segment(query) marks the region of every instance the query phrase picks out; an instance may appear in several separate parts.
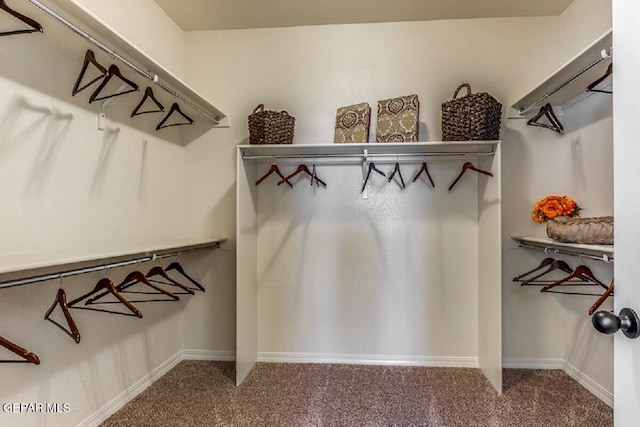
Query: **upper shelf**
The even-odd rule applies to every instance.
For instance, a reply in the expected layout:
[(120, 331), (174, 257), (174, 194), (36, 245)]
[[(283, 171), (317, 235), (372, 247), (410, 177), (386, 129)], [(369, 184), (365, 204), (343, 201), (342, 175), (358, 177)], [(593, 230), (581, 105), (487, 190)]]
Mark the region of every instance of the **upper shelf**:
[(433, 141), (427, 142), (382, 143), (311, 144), (259, 145), (243, 145), (237, 146), (244, 159), (256, 159), (270, 157), (322, 156), (363, 156), (368, 155), (372, 156), (379, 155), (449, 155), (472, 154), (493, 154), (500, 141), (451, 141), (443, 142)]
[(511, 106), (521, 117), (526, 113), (537, 113), (532, 107), (545, 103), (549, 103), (554, 106), (561, 106), (565, 108), (573, 103), (575, 99), (592, 93), (586, 91), (587, 86), (604, 74), (611, 59), (603, 58), (601, 54), (603, 50), (609, 54), (612, 46), (612, 31), (609, 30), (531, 91)]
[(564, 243), (556, 241), (546, 237), (530, 236), (512, 236), (511, 238), (517, 242), (522, 247), (531, 247), (541, 249), (547, 251), (563, 253), (591, 258), (609, 262), (613, 261), (614, 253), (614, 245), (600, 245), (572, 243)]

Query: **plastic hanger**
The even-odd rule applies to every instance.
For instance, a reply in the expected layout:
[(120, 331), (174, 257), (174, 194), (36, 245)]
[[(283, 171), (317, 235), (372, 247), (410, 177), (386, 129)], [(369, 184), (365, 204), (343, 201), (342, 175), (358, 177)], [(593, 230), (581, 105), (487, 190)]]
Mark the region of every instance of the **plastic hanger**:
[[(120, 71), (117, 65), (113, 64), (108, 68), (106, 76), (102, 81), (98, 87), (93, 93), (90, 97), (90, 103), (111, 98), (129, 93), (134, 92), (139, 90), (139, 86), (134, 82), (125, 77)], [(104, 89), (109, 82), (114, 76), (121, 80), (126, 86), (129, 86), (129, 89), (124, 89), (115, 93), (107, 95), (99, 95)]]
[(420, 176), (422, 172), (425, 172), (433, 188), (435, 188), (434, 182), (429, 172), (428, 167), (426, 162), (422, 162), (421, 168), (417, 174), (414, 177), (412, 182), (416, 182)]
[(585, 265), (580, 265), (568, 275), (564, 278), (545, 286), (541, 290), (541, 292), (546, 292), (553, 288), (562, 284), (574, 278), (579, 277), (582, 279), (587, 279), (593, 282), (593, 283), (602, 287), (606, 290), (608, 288), (605, 284), (598, 280), (589, 268)]
[[(73, 96), (90, 86), (96, 82), (102, 79), (107, 75), (108, 71), (105, 67), (98, 63), (92, 50), (90, 49), (86, 51), (81, 70), (74, 84), (72, 91)], [(101, 75), (93, 79), (84, 85), (80, 86), (83, 78), (90, 64), (94, 65), (101, 73)]]
[[(153, 113), (160, 112), (165, 112), (164, 107), (158, 100), (155, 96), (151, 87), (148, 86), (145, 90), (145, 92), (141, 100), (134, 109), (131, 114), (131, 118), (132, 117), (143, 114)], [(140, 111), (140, 110), (147, 99), (151, 99), (157, 108), (158, 109), (152, 110)]]
[(281, 179), (277, 184), (280, 185), (288, 181), (293, 177), (303, 172), (307, 174), (312, 180), (311, 184), (313, 185), (314, 180), (325, 187), (326, 187), (326, 183), (320, 179), (310, 171), (306, 164), (303, 163), (298, 166), (294, 172), (287, 176)]
[(594, 89), (598, 85), (608, 77), (612, 74), (613, 70), (612, 69), (612, 63), (610, 63), (607, 68), (604, 74), (596, 80), (590, 84), (588, 86), (586, 90), (592, 92), (597, 92), (602, 93), (611, 94), (614, 92), (610, 91), (598, 89)]
[[(61, 288), (59, 288), (53, 303), (46, 313), (43, 319), (48, 320), (57, 326), (74, 339), (76, 343), (80, 342), (81, 338), (79, 330), (71, 314), (67, 304), (65, 291)], [(68, 325), (68, 329), (49, 317), (57, 305), (60, 306)]]
[(453, 188), (468, 169), (485, 175), (493, 177), (493, 173), (483, 170), (476, 168), (473, 164), (469, 162), (465, 162), (460, 173), (457, 177), (449, 187), (448, 191), (451, 191)]
[(394, 168), (393, 172), (389, 175), (388, 180), (388, 182), (391, 182), (396, 173), (398, 174), (401, 183), (402, 189), (406, 189), (405, 184), (403, 178), (401, 174), (399, 162), (396, 162)]
[[(112, 281), (108, 278), (103, 278), (95, 285), (94, 289), (82, 296), (66, 304), (69, 308), (84, 309), (90, 309), (85, 307), (75, 307), (76, 304), (91, 296), (104, 291), (104, 295), (111, 294), (130, 310), (133, 315), (139, 318), (143, 317), (142, 313), (129, 301), (120, 294)], [(103, 311), (116, 314), (128, 315), (129, 314), (115, 311), (103, 310), (93, 308), (90, 310)], [(84, 305), (90, 304), (89, 299)]]
[[(527, 121), (527, 125), (547, 128), (552, 130), (558, 133), (562, 134), (564, 130), (563, 126), (555, 114), (552, 106), (547, 102), (540, 110), (536, 115)], [(544, 116), (549, 120), (550, 124), (540, 123), (539, 120), (543, 118)]]
[[(174, 126), (189, 125), (193, 124), (195, 122), (181, 110), (178, 104), (174, 102), (171, 107), (168, 113), (156, 127), (156, 131), (165, 128)], [(167, 121), (174, 113), (180, 114), (187, 122), (181, 122), (170, 124), (165, 124)]]
[(181, 265), (177, 262), (173, 262), (170, 264), (165, 269), (165, 271), (175, 270), (177, 271), (188, 280), (193, 284), (195, 285), (197, 289), (202, 291), (203, 293), (205, 290), (205, 288), (195, 280), (187, 274)]
[(371, 172), (374, 171), (386, 178), (386, 174), (377, 168), (373, 162), (368, 163), (368, 171), (365, 179), (363, 184), (361, 192), (364, 192), (365, 189), (368, 181), (370, 177)]
[(0, 345), (16, 354), (26, 360), (1, 360), (0, 363), (32, 363), (38, 365), (41, 363), (37, 355), (23, 348), (1, 336), (0, 337)]
[(23, 34), (27, 34), (37, 32), (43, 33), (43, 29), (41, 25), (35, 20), (16, 11), (12, 9), (6, 4), (5, 0), (0, 0), (0, 9), (5, 11), (10, 15), (16, 18), (31, 27), (30, 29), (16, 30), (12, 31), (0, 32), (0, 36), (5, 36)]
[(290, 182), (286, 180), (284, 176), (281, 172), (278, 167), (274, 161), (271, 166), (267, 173), (258, 179), (255, 184), (257, 186), (273, 173), (275, 173), (282, 179), (292, 188), (293, 186)]

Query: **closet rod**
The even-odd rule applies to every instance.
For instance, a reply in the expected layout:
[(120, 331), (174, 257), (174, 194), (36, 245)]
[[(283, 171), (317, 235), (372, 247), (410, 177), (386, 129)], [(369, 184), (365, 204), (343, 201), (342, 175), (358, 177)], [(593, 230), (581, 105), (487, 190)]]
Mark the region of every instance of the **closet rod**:
[(375, 158), (384, 158), (395, 159), (405, 157), (409, 157), (417, 159), (421, 159), (424, 157), (431, 158), (436, 157), (459, 156), (493, 156), (495, 152), (449, 152), (427, 153), (389, 153), (333, 154), (301, 154), (279, 155), (246, 155), (242, 155), (243, 160), (259, 160), (282, 159), (290, 159), (294, 160), (307, 159), (321, 159), (325, 158), (332, 159), (342, 159), (346, 163), (351, 161), (355, 163), (360, 162), (364, 159)]
[(569, 251), (557, 248), (545, 247), (518, 242), (518, 247), (528, 249), (543, 250), (547, 254), (551, 253), (556, 254), (567, 255), (596, 260), (601, 261), (608, 263), (614, 263), (614, 258), (609, 256), (605, 254), (599, 256), (577, 252)]
[(31, 284), (83, 274), (111, 269), (160, 259), (177, 256), (187, 253), (222, 247), (220, 242), (215, 242), (211, 244), (201, 247), (172, 252), (160, 255), (154, 254), (134, 259), (97, 265), (93, 266), (62, 271), (48, 274), (38, 275), (20, 279), (11, 280), (0, 282), (0, 289), (13, 287)]
[(215, 117), (210, 115), (178, 92), (167, 86), (158, 80), (158, 76), (142, 69), (131, 62), (113, 50), (54, 11), (44, 5), (37, 0), (25, 0), (29, 3), (56, 21), (69, 29), (76, 34), (82, 37), (92, 44), (99, 48), (106, 53), (124, 64), (165, 91), (197, 111), (204, 116), (213, 121), (216, 125), (220, 123), (221, 117)]
[(598, 64), (606, 59), (610, 58), (610, 49), (609, 52), (606, 56), (604, 55), (597, 59), (575, 74), (567, 80), (556, 87), (549, 92), (545, 94), (533, 103), (526, 107), (519, 108), (518, 113), (521, 115), (523, 115), (528, 111), (535, 106), (539, 104), (572, 82), (580, 76)]

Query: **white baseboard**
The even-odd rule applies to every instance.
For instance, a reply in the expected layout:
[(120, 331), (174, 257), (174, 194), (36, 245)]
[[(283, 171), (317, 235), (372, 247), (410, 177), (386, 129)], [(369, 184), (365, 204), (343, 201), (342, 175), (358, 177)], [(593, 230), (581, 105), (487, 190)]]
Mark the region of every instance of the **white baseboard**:
[(210, 360), (231, 361), (235, 360), (235, 352), (229, 351), (186, 350), (181, 350), (159, 366), (108, 403), (102, 408), (91, 416), (79, 424), (78, 427), (92, 427), (97, 426), (108, 419), (112, 415), (133, 399), (183, 360)]
[(259, 352), (257, 358), (258, 362), (293, 363), (320, 363), (343, 364), (386, 365), (420, 366), (449, 367), (459, 367), (478, 368), (478, 359), (475, 357), (459, 357), (415, 356), (379, 355), (361, 354), (339, 354), (275, 352)]
[(609, 406), (613, 408), (614, 397), (612, 393), (569, 363), (561, 359), (528, 359), (506, 358), (503, 361), (503, 368), (509, 368), (532, 369), (560, 369), (593, 394)]

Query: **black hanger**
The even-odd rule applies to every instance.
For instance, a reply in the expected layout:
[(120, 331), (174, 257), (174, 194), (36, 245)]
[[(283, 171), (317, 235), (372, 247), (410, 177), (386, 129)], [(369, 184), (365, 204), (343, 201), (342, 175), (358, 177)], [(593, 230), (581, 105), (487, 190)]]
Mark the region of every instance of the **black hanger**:
[[(547, 102), (540, 110), (536, 115), (527, 121), (527, 125), (534, 126), (542, 127), (553, 130), (558, 133), (562, 134), (564, 130), (563, 126), (555, 114), (552, 106)], [(544, 117), (546, 117), (549, 121), (550, 124), (541, 123), (537, 121)]]
[(450, 186), (448, 190), (451, 191), (456, 184), (459, 180), (464, 174), (467, 170), (472, 170), (476, 172), (481, 173), (485, 175), (493, 177), (493, 175), (491, 172), (483, 170), (476, 168), (473, 164), (469, 162), (465, 162), (460, 173)]
[[(90, 49), (86, 51), (81, 70), (77, 78), (72, 91), (72, 95), (74, 96), (81, 91), (90, 86), (97, 81), (103, 79), (107, 75), (108, 71), (105, 67), (98, 63), (92, 50)], [(80, 87), (80, 85), (89, 65), (89, 64), (93, 64), (101, 73), (101, 75), (93, 79), (89, 82)]]
[(435, 188), (435, 186), (432, 178), (429, 172), (428, 167), (426, 162), (423, 162), (419, 171), (413, 178), (413, 182), (417, 181), (417, 180), (422, 172), (425, 172), (433, 188)]
[(15, 360), (0, 360), (0, 363), (32, 363), (37, 365), (41, 363), (37, 355), (23, 348), (1, 336), (0, 337), (0, 346), (1, 346), (11, 351), (24, 359), (19, 361)]
[[(76, 343), (79, 343), (81, 339), (80, 333), (74, 320), (69, 310), (66, 299), (66, 292), (61, 288), (59, 288), (55, 299), (53, 303), (46, 313), (44, 317), (45, 320), (48, 320), (57, 326), (73, 338)], [(68, 325), (68, 329), (49, 317), (57, 305), (60, 305), (62, 311), (64, 315)]]
[(205, 288), (186, 273), (182, 266), (177, 262), (172, 262), (170, 265), (165, 268), (165, 271), (174, 270), (178, 271), (181, 275), (188, 279), (190, 282), (196, 286), (196, 288), (204, 292)]
[(402, 189), (406, 189), (405, 184), (403, 178), (401, 174), (399, 162), (396, 162), (394, 168), (393, 172), (389, 175), (388, 180), (388, 182), (391, 182), (396, 173), (397, 173), (400, 179), (401, 185), (402, 185)]
[[(178, 104), (174, 102), (171, 107), (167, 115), (163, 119), (156, 127), (156, 131), (165, 128), (175, 126), (186, 125), (190, 125), (195, 122), (181, 110)], [(175, 111), (182, 116), (187, 122), (182, 122), (165, 125), (165, 123), (174, 113)]]
[[(153, 92), (150, 86), (148, 86), (145, 91), (144, 96), (131, 113), (131, 117), (138, 115), (152, 113), (160, 112), (164, 112), (164, 106), (158, 101)], [(151, 99), (156, 106), (158, 108), (154, 110), (140, 111), (141, 108), (147, 99)]]
[[(102, 291), (107, 291), (103, 294), (111, 294), (117, 298), (119, 302), (126, 306), (130, 310), (132, 314), (123, 313), (115, 311), (103, 310), (91, 308), (90, 310), (103, 311), (110, 313), (126, 315), (132, 315), (141, 318), (143, 317), (141, 312), (129, 301), (120, 294), (112, 281), (108, 278), (103, 278), (95, 285), (94, 289), (80, 297), (66, 304), (69, 308), (84, 309), (90, 309), (85, 307), (76, 307), (75, 305), (85, 299)], [(85, 304), (90, 304), (88, 300)]]
[(599, 89), (595, 89), (595, 87), (601, 83), (603, 81), (609, 76), (612, 74), (612, 63), (610, 63), (607, 68), (604, 74), (596, 80), (590, 84), (588, 86), (586, 90), (592, 92), (597, 92), (610, 94), (614, 93), (611, 91), (603, 90)]
[(293, 173), (283, 178), (276, 184), (280, 185), (288, 181), (293, 177), (302, 172), (306, 173), (311, 179), (311, 184), (313, 186), (314, 180), (322, 186), (326, 187), (326, 183), (320, 179), (315, 174), (311, 172), (305, 164), (300, 164)]
[[(116, 64), (112, 64), (107, 71), (107, 75), (106, 76), (98, 87), (93, 93), (90, 98), (90, 103), (97, 101), (108, 99), (114, 97), (119, 96), (139, 90), (139, 86), (134, 82), (128, 79), (123, 75), (121, 73)], [(101, 92), (106, 86), (109, 82), (114, 76), (118, 78), (123, 82), (131, 88), (122, 90), (124, 91), (114, 93), (109, 95), (99, 96)]]
[(364, 182), (362, 188), (361, 192), (364, 192), (365, 189), (371, 173), (373, 170), (384, 177), (386, 177), (386, 174), (377, 168), (373, 162), (368, 163), (368, 171)]
[(5, 0), (0, 0), (0, 10), (4, 10), (6, 12), (10, 15), (29, 25), (31, 29), (18, 30), (3, 32), (0, 33), (0, 36), (7, 36), (12, 35), (25, 34), (37, 32), (43, 33), (43, 29), (41, 25), (35, 20), (20, 13), (12, 9), (6, 4)]
[[(285, 179), (284, 175), (281, 172), (278, 167), (274, 162), (271, 166), (267, 173), (258, 179), (255, 184), (257, 186), (269, 176), (273, 173), (276, 173), (281, 179)], [(293, 186), (289, 181), (285, 180), (286, 183), (292, 188)]]

